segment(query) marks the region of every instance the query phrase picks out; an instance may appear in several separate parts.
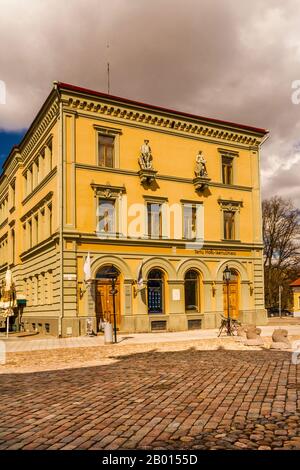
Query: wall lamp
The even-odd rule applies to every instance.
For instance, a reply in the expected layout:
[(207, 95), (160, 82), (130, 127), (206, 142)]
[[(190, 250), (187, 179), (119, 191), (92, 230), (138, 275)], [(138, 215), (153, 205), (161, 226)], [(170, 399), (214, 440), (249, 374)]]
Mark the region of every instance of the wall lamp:
[(212, 296), (215, 297), (216, 291), (216, 286), (214, 281), (213, 280), (212, 287)]
[(251, 282), (250, 281), (249, 286), (250, 296), (252, 296), (254, 291), (253, 283)]
[[(89, 286), (91, 283), (91, 281), (81, 281), (78, 283), (79, 285), (79, 289), (78, 290), (80, 299), (82, 299), (82, 298), (87, 290)], [(80, 285), (81, 284), (83, 284), (83, 286)]]

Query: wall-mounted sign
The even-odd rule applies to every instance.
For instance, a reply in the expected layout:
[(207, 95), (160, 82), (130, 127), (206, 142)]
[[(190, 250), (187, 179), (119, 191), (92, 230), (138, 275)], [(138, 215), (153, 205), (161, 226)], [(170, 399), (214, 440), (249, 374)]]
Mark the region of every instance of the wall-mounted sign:
[(180, 301), (180, 289), (172, 289), (172, 300), (175, 301)]
[(195, 254), (205, 255), (224, 256), (242, 256), (240, 257), (246, 256), (250, 256), (251, 254), (251, 252), (245, 251), (235, 251), (223, 249), (224, 250), (212, 249), (202, 249), (198, 250), (195, 250)]

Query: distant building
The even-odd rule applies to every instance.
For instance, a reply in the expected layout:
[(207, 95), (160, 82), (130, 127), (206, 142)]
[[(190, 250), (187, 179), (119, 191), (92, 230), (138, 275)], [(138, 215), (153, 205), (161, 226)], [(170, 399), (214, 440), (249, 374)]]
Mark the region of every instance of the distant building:
[(227, 293), (223, 278), (224, 270), (228, 264), (232, 274), (229, 286), (230, 315), (244, 322), (265, 324), (262, 251), (261, 196), (259, 171), (259, 151), (267, 130), (193, 115), (133, 101), (62, 83), (56, 83), (19, 146), (13, 148), (5, 163), (0, 182), (0, 275), (3, 280), (8, 266), (12, 270), (18, 296), (27, 298), (21, 321), (24, 329), (65, 336), (85, 334), (88, 328), (98, 331), (103, 320), (112, 320), (113, 308), (110, 278), (116, 277), (115, 309), (118, 328), (123, 332), (145, 332), (158, 330), (179, 331), (195, 328), (216, 328), (220, 323), (221, 315), (227, 315)]
[(298, 278), (298, 279), (291, 283), (290, 286), (292, 288), (293, 296), (293, 310), (294, 316), (300, 317), (300, 278)]

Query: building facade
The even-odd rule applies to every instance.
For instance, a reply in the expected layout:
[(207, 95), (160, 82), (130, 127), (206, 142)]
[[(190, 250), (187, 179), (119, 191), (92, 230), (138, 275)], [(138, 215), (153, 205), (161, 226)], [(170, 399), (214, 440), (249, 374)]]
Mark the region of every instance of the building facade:
[(291, 290), (292, 288), (293, 302), (293, 315), (296, 317), (300, 317), (300, 277), (290, 284)]
[[(102, 321), (113, 320), (112, 276), (116, 281), (115, 310), (117, 325), (121, 332), (177, 331), (195, 328), (215, 328), (220, 324), (221, 316), (229, 314), (245, 323), (265, 324), (267, 320), (264, 301), (259, 155), (261, 145), (267, 135), (266, 130), (197, 116), (144, 104), (55, 81), (53, 89), (18, 147), (13, 148), (4, 165), (0, 183), (0, 273), (2, 280), (8, 267), (12, 270), (18, 298), (27, 299), (21, 320), (23, 328), (63, 336), (86, 334), (88, 327), (98, 332)], [(228, 291), (222, 275), (227, 265), (232, 271)]]

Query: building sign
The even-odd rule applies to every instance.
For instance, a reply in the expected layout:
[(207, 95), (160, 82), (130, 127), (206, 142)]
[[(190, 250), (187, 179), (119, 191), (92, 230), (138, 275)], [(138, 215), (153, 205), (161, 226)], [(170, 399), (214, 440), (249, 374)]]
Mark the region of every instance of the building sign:
[(195, 254), (205, 255), (224, 256), (250, 256), (251, 253), (247, 251), (237, 251), (227, 250), (207, 249), (201, 249), (199, 250), (195, 250)]
[(180, 301), (180, 289), (172, 289), (172, 300), (175, 301)]

